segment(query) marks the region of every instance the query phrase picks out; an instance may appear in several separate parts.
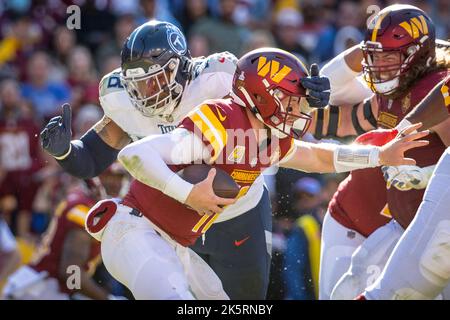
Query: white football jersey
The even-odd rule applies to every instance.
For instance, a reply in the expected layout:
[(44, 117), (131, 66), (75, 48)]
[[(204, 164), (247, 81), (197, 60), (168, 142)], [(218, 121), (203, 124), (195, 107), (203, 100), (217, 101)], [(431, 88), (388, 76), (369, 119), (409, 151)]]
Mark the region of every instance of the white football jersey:
[[(99, 85), (99, 99), (105, 115), (111, 119), (135, 141), (152, 134), (165, 134), (171, 132), (192, 109), (209, 99), (218, 99), (228, 95), (231, 90), (233, 77), (236, 67), (237, 60), (235, 56), (226, 52), (211, 55), (205, 58), (194, 58), (194, 78), (186, 85), (180, 102), (173, 114), (173, 122), (168, 122), (160, 117), (147, 117), (142, 115), (133, 105), (120, 80), (120, 68), (114, 70), (103, 77)], [(244, 213), (255, 207), (263, 194), (264, 179), (261, 174), (255, 181), (245, 196), (241, 198), (231, 210), (227, 210), (226, 214), (221, 214), (216, 222), (225, 221)]]

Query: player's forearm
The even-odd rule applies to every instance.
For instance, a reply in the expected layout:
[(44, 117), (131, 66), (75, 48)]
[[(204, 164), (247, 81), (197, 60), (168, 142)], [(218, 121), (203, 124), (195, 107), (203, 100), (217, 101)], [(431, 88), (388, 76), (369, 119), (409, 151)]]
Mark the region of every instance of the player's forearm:
[(83, 136), (78, 140), (71, 141), (71, 147), (67, 156), (63, 159), (57, 161), (64, 170), (72, 175), (82, 179), (86, 179), (94, 177), (101, 173), (116, 160), (119, 150), (113, 148), (106, 144), (92, 128)]
[(287, 161), (281, 164), (281, 166), (307, 172), (329, 173), (338, 172), (348, 172), (354, 170), (380, 166), (380, 148), (373, 146), (339, 145), (327, 143), (321, 143), (315, 144), (303, 142), (298, 142), (296, 153)]
[(361, 73), (363, 70), (362, 66), (362, 62), (364, 58), (362, 50), (359, 44), (358, 44), (354, 46), (345, 51), (345, 53), (344, 57), (345, 61), (349, 67), (354, 72)]
[(279, 166), (306, 172), (331, 173), (335, 171), (333, 165), (333, 144), (321, 143), (316, 144), (300, 141), (295, 141), (296, 147), (295, 153), (287, 160), (280, 162)]
[(329, 78), (331, 87), (330, 98), (330, 104), (336, 105), (345, 104), (354, 104), (358, 102), (371, 97), (373, 93), (358, 77), (362, 70), (361, 66), (362, 54), (360, 57), (360, 49), (354, 47), (345, 51), (334, 58), (321, 69), (320, 74)]
[(308, 132), (312, 133), (316, 139), (329, 138), (344, 138), (350, 136), (356, 136), (376, 128), (376, 118), (373, 109), (377, 107), (372, 107), (373, 99), (370, 99), (353, 105), (329, 106), (322, 109), (316, 109), (312, 111), (311, 115), (313, 119), (312, 123), (308, 130)]
[[(449, 113), (448, 108), (450, 104), (450, 98), (445, 98), (448, 97), (448, 88), (447, 91), (447, 96), (445, 96), (445, 80), (443, 80), (412, 110), (399, 125), (402, 126), (411, 123), (422, 123), (421, 129), (427, 129), (431, 128), (448, 119), (449, 117)], [(450, 81), (447, 79), (447, 83)]]
[(363, 58), (361, 49), (357, 45), (341, 53), (325, 64), (321, 70), (321, 74), (322, 74), (330, 78), (331, 85), (332, 84), (338, 85), (352, 80), (362, 71), (362, 67), (361, 62)]
[(179, 131), (174, 133), (148, 137), (127, 146), (119, 153), (118, 159), (132, 176), (141, 182), (149, 186), (157, 189), (177, 200), (184, 203), (192, 189), (193, 185), (182, 179), (168, 167), (168, 164), (187, 164), (201, 159), (202, 148), (202, 146), (193, 146), (194, 141), (191, 136), (176, 136)]

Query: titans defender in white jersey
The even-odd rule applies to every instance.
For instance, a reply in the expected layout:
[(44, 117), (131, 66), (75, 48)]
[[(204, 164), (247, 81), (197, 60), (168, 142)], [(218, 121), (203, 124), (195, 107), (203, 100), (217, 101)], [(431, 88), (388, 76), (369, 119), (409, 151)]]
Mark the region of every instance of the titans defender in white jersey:
[[(173, 130), (189, 111), (207, 99), (220, 98), (229, 95), (237, 60), (235, 56), (227, 52), (215, 54), (205, 58), (191, 58), (187, 47), (185, 38), (181, 31), (170, 23), (154, 21), (142, 25), (133, 31), (125, 43), (122, 52), (122, 62), (121, 67), (104, 76), (99, 85), (100, 102), (105, 114), (103, 118), (79, 140), (70, 140), (70, 129), (71, 113), (70, 106), (63, 105), (63, 116), (52, 118), (40, 135), (45, 150), (55, 157), (60, 165), (68, 172), (80, 178), (88, 178), (98, 175), (115, 160), (119, 151), (132, 141), (154, 134), (164, 134)], [(207, 236), (196, 243), (193, 249), (209, 263), (222, 281), (224, 289), (231, 299), (265, 299), (268, 283), (271, 253), (271, 212), (268, 192), (264, 189), (263, 178), (259, 177), (253, 184), (247, 194), (247, 199), (228, 214), (220, 217), (210, 229)]]

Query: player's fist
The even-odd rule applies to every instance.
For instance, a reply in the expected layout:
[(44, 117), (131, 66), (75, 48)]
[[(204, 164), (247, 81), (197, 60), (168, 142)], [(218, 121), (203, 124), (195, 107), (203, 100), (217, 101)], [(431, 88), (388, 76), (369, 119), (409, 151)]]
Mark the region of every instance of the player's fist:
[(327, 106), (329, 101), (330, 93), (330, 82), (327, 77), (323, 77), (319, 75), (319, 69), (317, 64), (312, 64), (310, 70), (310, 76), (300, 79), (301, 84), (306, 90), (307, 96), (306, 98), (308, 102), (310, 107), (315, 108), (323, 108)]
[(196, 184), (195, 184), (187, 198), (185, 204), (190, 207), (201, 215), (205, 214), (210, 215), (217, 213), (220, 213), (224, 210), (220, 207), (235, 203), (237, 199), (231, 199), (218, 197), (214, 192), (213, 185), (214, 178), (216, 174), (216, 169), (212, 168), (209, 172), (207, 177), (202, 181)]
[(42, 147), (51, 155), (55, 157), (59, 157), (67, 153), (70, 147), (70, 143), (72, 134), (71, 129), (71, 121), (72, 113), (70, 105), (67, 103), (62, 106), (62, 116), (57, 116), (52, 118), (41, 132), (40, 137)]
[(365, 133), (359, 136), (355, 139), (355, 143), (362, 145), (382, 146), (394, 139), (398, 134), (398, 130), (396, 129), (377, 129)]

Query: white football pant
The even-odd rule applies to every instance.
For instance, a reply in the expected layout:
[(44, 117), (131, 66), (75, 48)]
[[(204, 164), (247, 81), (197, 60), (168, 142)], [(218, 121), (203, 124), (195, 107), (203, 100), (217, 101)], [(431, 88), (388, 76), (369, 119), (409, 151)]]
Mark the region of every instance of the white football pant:
[(321, 249), (319, 280), (319, 300), (329, 300), (333, 289), (335, 285), (342, 276), (349, 268), (352, 254), (364, 240), (364, 236), (353, 230), (343, 226), (332, 217), (329, 212), (327, 212), (322, 226)]
[(379, 228), (374, 232), (356, 249), (351, 258), (351, 264), (348, 270), (339, 280), (332, 291), (331, 300), (352, 300), (359, 295), (364, 292), (365, 288), (374, 283), (379, 276), (395, 246), (402, 235), (404, 230), (395, 220), (391, 220), (389, 223)]
[(448, 148), (441, 157), (425, 192), (423, 200), (414, 219), (399, 240), (390, 257), (383, 271), (377, 281), (364, 292), (367, 299), (387, 300), (392, 299), (435, 299), (444, 289), (444, 298), (449, 299), (445, 296), (450, 280), (450, 148)]
[(112, 276), (129, 288), (136, 299), (168, 300), (173, 299), (179, 300), (200, 299), (229, 299), (224, 291), (220, 279), (203, 259), (190, 249), (182, 246), (174, 241), (161, 230), (154, 225), (146, 218), (130, 214), (132, 208), (119, 204), (115, 214), (108, 223), (102, 236), (101, 251), (104, 264)]

